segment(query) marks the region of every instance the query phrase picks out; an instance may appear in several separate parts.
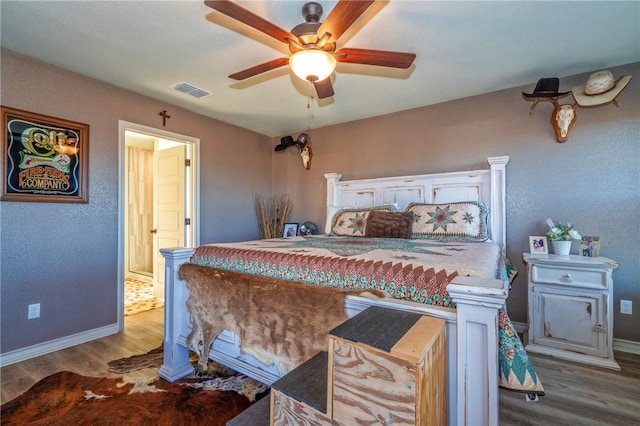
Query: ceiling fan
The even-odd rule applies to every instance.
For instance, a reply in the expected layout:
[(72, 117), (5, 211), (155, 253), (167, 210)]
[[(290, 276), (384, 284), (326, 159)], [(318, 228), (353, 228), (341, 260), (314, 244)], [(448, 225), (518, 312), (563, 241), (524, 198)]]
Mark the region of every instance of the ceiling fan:
[(278, 58), (229, 75), (232, 79), (243, 80), (289, 64), (293, 72), (301, 79), (310, 81), (314, 86), (319, 100), (335, 95), (330, 77), (334, 70), (337, 62), (353, 63), (405, 69), (411, 66), (416, 56), (412, 53), (352, 48), (340, 48), (336, 50), (339, 38), (374, 2), (374, 0), (339, 0), (324, 22), (320, 22), (323, 10), (318, 2), (308, 2), (301, 8), (305, 22), (298, 25), (289, 32), (231, 1), (225, 0), (204, 0), (207, 6), (270, 36), (283, 43), (288, 45), (291, 56)]

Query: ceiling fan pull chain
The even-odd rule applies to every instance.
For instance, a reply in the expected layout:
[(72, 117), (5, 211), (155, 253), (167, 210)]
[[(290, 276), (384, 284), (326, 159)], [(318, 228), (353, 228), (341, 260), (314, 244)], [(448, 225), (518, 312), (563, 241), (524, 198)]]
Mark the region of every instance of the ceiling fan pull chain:
[(310, 109), (311, 100), (313, 95), (312, 94), (313, 92), (311, 91), (315, 90), (315, 89), (312, 82), (309, 80), (307, 80), (309, 85), (310, 89), (308, 92), (306, 108), (309, 109)]

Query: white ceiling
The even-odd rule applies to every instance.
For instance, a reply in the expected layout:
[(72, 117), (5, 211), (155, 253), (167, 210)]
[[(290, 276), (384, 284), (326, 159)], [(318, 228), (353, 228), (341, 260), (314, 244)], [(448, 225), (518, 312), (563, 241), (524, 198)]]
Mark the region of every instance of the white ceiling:
[[(22, 54), (269, 136), (276, 136), (438, 103), (507, 88), (531, 85), (531, 90), (540, 77), (561, 77), (561, 90), (571, 89), (562, 85), (562, 77), (640, 61), (640, 2), (591, 1), (563, 2), (537, 1), (532, 2), (384, 1), (376, 3), (340, 38), (338, 46), (413, 52), (418, 56), (409, 71), (340, 63), (333, 77), (335, 96), (319, 101), (312, 99), (308, 109), (308, 94), (314, 93), (308, 82), (299, 81), (286, 67), (240, 82), (228, 78), (228, 74), (289, 54), (286, 46), (209, 8), (201, 1), (15, 1), (1, 0), (1, 46)], [(301, 10), (304, 0), (278, 1), (239, 1), (241, 5), (288, 31), (303, 21)], [(182, 80), (214, 93), (208, 97), (197, 99), (171, 89)], [(326, 17), (336, 2), (320, 0)]]

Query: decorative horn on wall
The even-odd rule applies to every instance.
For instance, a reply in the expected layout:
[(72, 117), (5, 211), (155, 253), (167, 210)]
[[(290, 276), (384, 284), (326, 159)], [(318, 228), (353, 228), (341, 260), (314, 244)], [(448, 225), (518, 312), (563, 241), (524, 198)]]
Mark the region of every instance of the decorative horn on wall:
[[(551, 116), (550, 121), (555, 133), (558, 143), (567, 142), (571, 130), (577, 118), (577, 107), (600, 107), (612, 103), (618, 107), (617, 97), (630, 81), (631, 76), (624, 76), (615, 81), (612, 72), (604, 70), (591, 74), (584, 86), (575, 87), (569, 92), (559, 92), (559, 81), (558, 77), (548, 78), (541, 78), (536, 85), (532, 93), (521, 92), (526, 101), (533, 102), (528, 113), (532, 114), (535, 107), (539, 102), (549, 102), (555, 106)], [(565, 97), (570, 94), (574, 97), (574, 103), (561, 105), (557, 100)]]
[(281, 138), (280, 144), (275, 147), (276, 152), (282, 151), (292, 146), (296, 146), (298, 148), (302, 161), (303, 166), (306, 170), (310, 170), (313, 154), (310, 143), (311, 143), (311, 137), (306, 133), (300, 133), (297, 137), (295, 141), (292, 136), (286, 136)]

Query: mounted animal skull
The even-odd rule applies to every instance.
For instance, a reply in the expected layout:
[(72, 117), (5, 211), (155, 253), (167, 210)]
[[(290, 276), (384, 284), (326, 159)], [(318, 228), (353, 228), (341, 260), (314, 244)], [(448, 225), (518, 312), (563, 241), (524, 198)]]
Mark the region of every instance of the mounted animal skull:
[(554, 129), (557, 141), (560, 143), (566, 142), (569, 138), (569, 134), (577, 118), (576, 110), (578, 105), (575, 103), (571, 105), (570, 104), (560, 105), (555, 99), (551, 101), (554, 105), (554, 109), (550, 117), (550, 121)]
[(306, 133), (302, 133), (298, 135), (298, 136), (295, 142), (291, 136), (286, 136), (282, 138), (280, 144), (275, 147), (276, 152), (282, 151), (286, 149), (291, 146), (295, 146), (297, 147), (302, 160), (303, 167), (307, 170), (310, 170), (313, 153), (310, 144), (311, 140), (309, 135)]
[(305, 133), (301, 133), (297, 138), (296, 142), (299, 149), (302, 160), (303, 166), (306, 170), (310, 170), (313, 153), (311, 149), (310, 142), (310, 137)]
[[(530, 116), (539, 102), (548, 102), (554, 104), (554, 109), (551, 115), (550, 120), (558, 142), (562, 143), (567, 141), (571, 130), (577, 118), (576, 111), (578, 107), (598, 107), (612, 104), (619, 106), (616, 98), (629, 83), (631, 76), (627, 75), (615, 80), (611, 71), (605, 70), (591, 74), (584, 87), (580, 86), (573, 88), (571, 92), (559, 92), (559, 79), (556, 77), (540, 79), (531, 93), (522, 92), (523, 99), (532, 102), (529, 112)], [(560, 105), (557, 100), (570, 94), (574, 97), (574, 104)]]
[(312, 157), (313, 155), (310, 145), (307, 144), (302, 148), (300, 153), (302, 160), (303, 165), (306, 170), (310, 170)]

